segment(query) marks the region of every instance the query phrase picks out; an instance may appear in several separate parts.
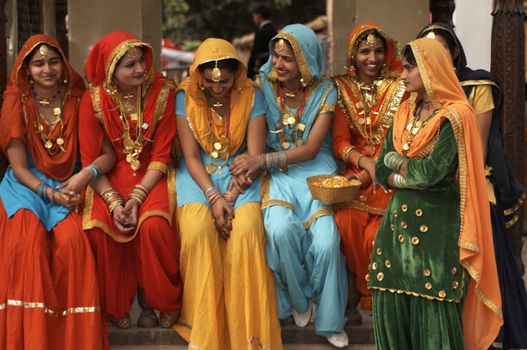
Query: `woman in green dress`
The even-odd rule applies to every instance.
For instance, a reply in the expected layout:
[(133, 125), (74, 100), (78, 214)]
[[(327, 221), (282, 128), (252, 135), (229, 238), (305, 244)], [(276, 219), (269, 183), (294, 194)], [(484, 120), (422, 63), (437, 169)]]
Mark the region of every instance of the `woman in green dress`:
[(413, 41), (403, 49), (403, 72), (401, 77), (410, 95), (409, 99), (402, 103), (386, 138), (376, 166), (376, 173), (379, 183), (395, 190), (375, 239), (369, 272), (369, 287), (373, 289), (374, 332), (378, 349), (486, 349), (491, 345), (502, 323), (500, 308), (501, 302), (492, 242), (489, 209), (485, 199), (486, 187), (480, 138), (474, 112), (470, 106), (458, 81), (447, 52), (437, 41), (425, 38)]

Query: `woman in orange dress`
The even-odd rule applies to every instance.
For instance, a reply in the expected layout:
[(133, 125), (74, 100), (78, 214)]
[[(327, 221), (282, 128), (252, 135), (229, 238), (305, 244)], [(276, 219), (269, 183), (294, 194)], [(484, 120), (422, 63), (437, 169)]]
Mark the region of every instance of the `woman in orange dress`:
[[(90, 168), (79, 172), (76, 166), (78, 147), (77, 135), (79, 103), (85, 87), (81, 78), (71, 67), (56, 40), (48, 35), (34, 35), (26, 41), (16, 59), (4, 97), (0, 120), (0, 146), (11, 163), (0, 185), (0, 349), (108, 349), (107, 333), (101, 316), (95, 263), (88, 240), (81, 228), (81, 217), (73, 210), (81, 201), (79, 192), (92, 177)], [(99, 164), (89, 166), (97, 172), (108, 170)]]
[(336, 210), (336, 219), (342, 238), (342, 247), (347, 259), (347, 267), (355, 276), (350, 279), (350, 298), (348, 307), (351, 311), (349, 318), (352, 323), (360, 323), (360, 316), (356, 309), (359, 299), (363, 309), (371, 309), (371, 294), (366, 285), (365, 277), (368, 270), (373, 240), (391, 194), (378, 186), (375, 176), (375, 163), (387, 131), (392, 123), (392, 119), (402, 99), (405, 89), (398, 76), (401, 66), (397, 51), (397, 44), (376, 24), (364, 23), (353, 29), (349, 36), (347, 54), (348, 73), (333, 78), (338, 88), (338, 105), (335, 112), (333, 128), (333, 149), (336, 157), (346, 163), (345, 176), (358, 178), (362, 183), (361, 189), (349, 206)]
[(131, 324), (128, 314), (137, 288), (140, 287), (139, 300), (143, 310), (138, 321), (138, 326), (151, 327), (158, 325), (157, 317), (152, 307), (160, 311), (160, 325), (168, 329), (176, 322), (181, 304), (181, 281), (179, 271), (179, 246), (176, 233), (175, 210), (174, 172), (168, 168), (176, 126), (174, 110), (175, 100), (175, 85), (153, 70), (153, 55), (151, 47), (131, 34), (123, 31), (115, 31), (100, 39), (90, 51), (85, 68), (85, 73), (90, 83), (90, 87), (81, 100), (80, 125), (80, 147), (82, 163), (86, 165), (109, 154), (104, 145), (110, 145), (117, 157), (117, 162), (110, 172), (100, 177), (87, 188), (83, 216), (83, 227), (87, 232), (96, 256), (103, 312), (107, 319), (116, 321), (115, 325), (127, 329)]

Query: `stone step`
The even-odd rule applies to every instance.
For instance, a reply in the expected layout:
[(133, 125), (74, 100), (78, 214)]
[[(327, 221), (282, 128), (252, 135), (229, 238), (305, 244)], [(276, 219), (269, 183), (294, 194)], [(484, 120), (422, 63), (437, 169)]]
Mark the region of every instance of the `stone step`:
[[(126, 330), (121, 330), (111, 325), (109, 326), (110, 342), (113, 345), (126, 346), (153, 345), (183, 345), (187, 343), (174, 331), (169, 329), (155, 328), (148, 329), (144, 328), (132, 327)], [(327, 340), (323, 337), (316, 334), (312, 323), (303, 329), (290, 324), (282, 326), (282, 337), (284, 344), (327, 344)], [(359, 326), (347, 326), (346, 329), (351, 344), (374, 344), (373, 330), (372, 327), (371, 312), (360, 311), (363, 319), (363, 324)], [(135, 320), (134, 316), (132, 313), (132, 319)]]

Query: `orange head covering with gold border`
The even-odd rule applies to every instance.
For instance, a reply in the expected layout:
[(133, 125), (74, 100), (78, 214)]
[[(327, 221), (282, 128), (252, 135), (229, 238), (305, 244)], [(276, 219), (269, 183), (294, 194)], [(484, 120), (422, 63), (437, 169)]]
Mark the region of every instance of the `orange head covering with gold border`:
[[(415, 137), (406, 155), (411, 158), (417, 157), (434, 138), (446, 117), (452, 125), (457, 145), (459, 161), (458, 177), (460, 197), (460, 216), (461, 220), (459, 241), (460, 261), (470, 275), (471, 279), (463, 307), (463, 322), (465, 345), (469, 350), (488, 349), (496, 337), (502, 324), (501, 299), (494, 251), (488, 199), (487, 197), (482, 146), (475, 114), (467, 100), (454, 71), (450, 56), (437, 40), (422, 38), (413, 41), (409, 44), (414, 55), (426, 92), (437, 112)], [(402, 103), (394, 119), (393, 132), (393, 144), (398, 153), (402, 154), (402, 147), (410, 132), (405, 128), (415, 108), (417, 95), (413, 93), (408, 100)]]
[[(178, 88), (185, 90), (185, 111), (187, 119), (197, 141), (206, 152), (210, 153), (214, 151), (214, 146), (210, 136), (211, 131), (217, 140), (225, 139), (225, 134), (229, 133), (229, 155), (234, 154), (243, 143), (247, 126), (254, 102), (254, 82), (246, 77), (246, 68), (240, 59), (234, 47), (230, 42), (216, 38), (208, 38), (198, 47), (192, 64), (190, 68), (190, 76), (183, 81)], [(230, 100), (230, 126), (228, 131), (223, 129), (223, 121), (218, 118), (211, 118), (211, 113), (205, 93), (200, 89), (203, 77), (198, 67), (202, 64), (227, 59), (234, 59), (240, 62), (235, 73), (234, 84), (231, 91)]]
[[(64, 180), (71, 176), (75, 165), (78, 148), (77, 133), (79, 102), (85, 88), (83, 80), (73, 69), (67, 60), (57, 40), (48, 35), (37, 34), (32, 36), (25, 42), (15, 60), (6, 89), (4, 93), (0, 121), (0, 146), (5, 154), (10, 143), (15, 139), (21, 140), (24, 144), (37, 168), (49, 177), (58, 180)], [(33, 91), (29, 76), (26, 72), (27, 66), (25, 62), (42, 44), (52, 47), (58, 53), (62, 60), (62, 75), (59, 81), (59, 94), (63, 100), (62, 117), (62, 128), (59, 122), (54, 127), (45, 125), (39, 121), (36, 98)], [(47, 150), (38, 130), (38, 125), (43, 125), (45, 134), (49, 133), (49, 139), (54, 140), (62, 138), (64, 142), (61, 149), (54, 141), (51, 149)], [(46, 131), (47, 127), (52, 129)]]

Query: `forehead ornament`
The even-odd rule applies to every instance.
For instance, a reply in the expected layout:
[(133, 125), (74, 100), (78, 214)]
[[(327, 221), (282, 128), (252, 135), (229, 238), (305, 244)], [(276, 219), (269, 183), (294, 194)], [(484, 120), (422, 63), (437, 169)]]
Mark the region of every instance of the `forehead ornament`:
[(47, 58), (47, 57), (49, 53), (49, 49), (47, 45), (44, 44), (39, 47), (39, 52), (43, 58)]
[(284, 39), (280, 39), (275, 43), (275, 47), (276, 51), (283, 51), (285, 49), (286, 45), (285, 41)]
[(127, 52), (128, 57), (132, 59), (135, 59), (138, 55), (138, 49), (137, 47), (129, 46)]
[(436, 39), (436, 36), (434, 32), (433, 31), (429, 31), (431, 32), (427, 33), (425, 37), (428, 38), (432, 39)]
[(372, 48), (374, 47), (376, 42), (376, 38), (375, 34), (371, 33), (370, 32), (367, 36), (366, 41), (367, 45)]
[(216, 59), (215, 64), (215, 66), (212, 71), (211, 77), (213, 82), (220, 82), (222, 74), (220, 69), (218, 67), (218, 62)]

